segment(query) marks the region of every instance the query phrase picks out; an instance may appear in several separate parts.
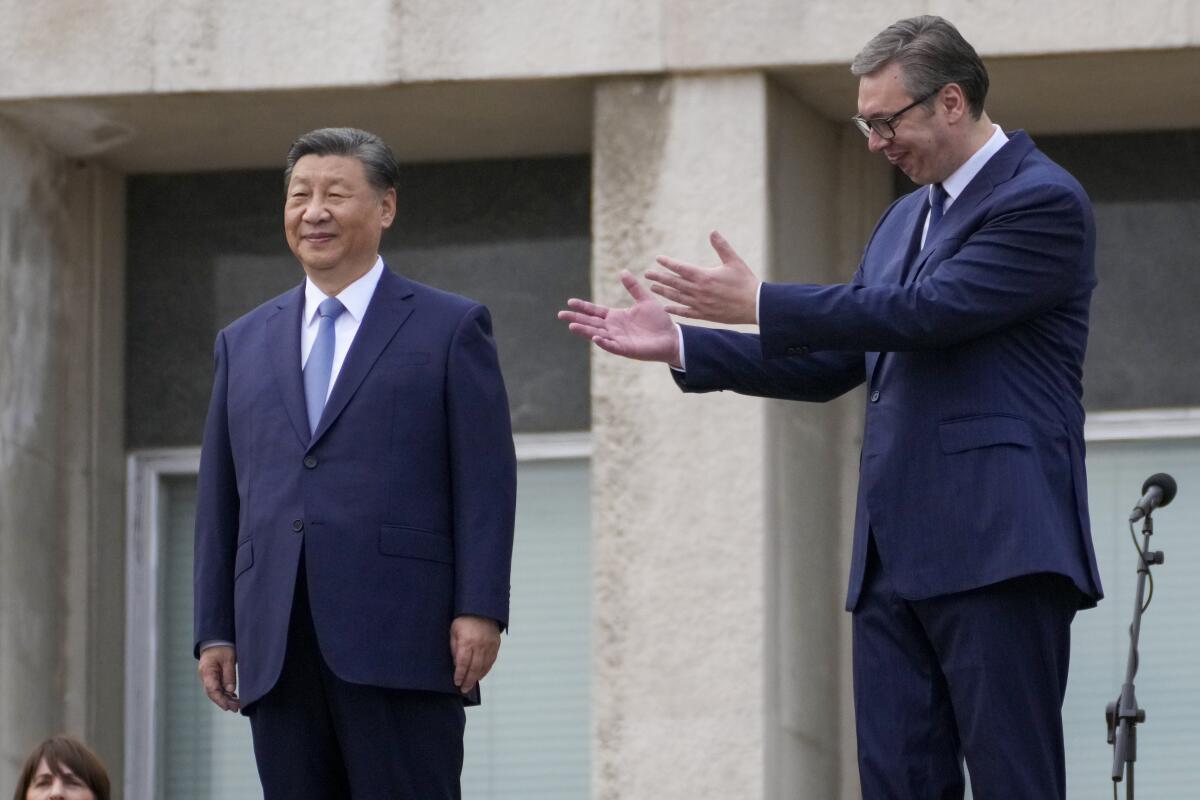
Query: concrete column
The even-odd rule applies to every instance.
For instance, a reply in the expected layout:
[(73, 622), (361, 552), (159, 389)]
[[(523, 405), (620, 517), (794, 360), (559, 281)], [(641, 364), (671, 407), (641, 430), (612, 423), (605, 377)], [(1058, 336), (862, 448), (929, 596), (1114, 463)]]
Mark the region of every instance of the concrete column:
[[(727, 394), (686, 397), (676, 389), (665, 366), (636, 363), (595, 353), (592, 372), (593, 412), (594, 715), (593, 796), (599, 800), (626, 798), (756, 798), (764, 794), (766, 682), (765, 562), (767, 555), (763, 445), (767, 413), (765, 402)], [(751, 264), (761, 264), (767, 249), (767, 83), (759, 73), (710, 76), (615, 80), (599, 85), (595, 98), (593, 210), (593, 292), (600, 303), (627, 304), (616, 274), (624, 266), (640, 274), (660, 252), (708, 264), (715, 259), (705, 237), (717, 226)]]
[[(777, 703), (768, 704), (768, 774), (774, 777), (772, 797), (858, 797), (850, 654), (850, 617), (842, 610), (851, 549), (863, 409), (862, 388), (826, 404), (771, 401), (767, 444), (771, 532), (767, 607), (774, 633), (775, 657), (767, 661)], [(891, 198), (891, 173), (883, 159), (869, 155), (862, 137), (850, 124), (823, 118), (788, 91), (772, 83), (769, 98), (771, 254), (768, 260), (773, 281), (832, 284), (850, 280), (873, 224)]]
[(0, 119), (0, 170), (6, 177), (0, 197), (0, 786), (13, 786), (17, 767), (32, 745), (48, 734), (64, 730), (85, 738), (97, 748), (120, 786), (124, 561), (123, 557), (122, 270), (123, 183), (103, 169), (61, 159)]
[[(768, 626), (772, 644), (766, 664), (773, 702), (767, 705), (769, 774), (774, 778), (769, 797), (835, 797), (839, 780), (841, 733), (846, 724), (840, 704), (840, 687), (849, 681), (849, 669), (842, 652), (842, 593), (846, 579), (840, 556), (848, 528), (840, 504), (841, 470), (848, 448), (842, 438), (842, 403), (808, 404), (773, 400), (768, 407), (771, 433), (766, 443), (769, 489)], [(837, 239), (839, 174), (837, 129), (783, 89), (772, 84), (769, 94), (769, 123), (771, 280), (822, 284), (847, 279), (854, 268), (840, 262)]]
[[(821, 406), (726, 395), (683, 396), (662, 368), (613, 358), (597, 351), (593, 360), (593, 558), (595, 571), (593, 788), (595, 798), (770, 798), (855, 796), (848, 616), (842, 610), (852, 524), (862, 400), (858, 393)], [(868, 159), (862, 144), (759, 73), (612, 80), (597, 89), (594, 138), (593, 295), (605, 304), (627, 304), (616, 275), (623, 266), (640, 273), (662, 251), (701, 263), (715, 263), (705, 236), (718, 227), (762, 278), (775, 281), (834, 282), (850, 278), (867, 232), (889, 195), (887, 167)]]

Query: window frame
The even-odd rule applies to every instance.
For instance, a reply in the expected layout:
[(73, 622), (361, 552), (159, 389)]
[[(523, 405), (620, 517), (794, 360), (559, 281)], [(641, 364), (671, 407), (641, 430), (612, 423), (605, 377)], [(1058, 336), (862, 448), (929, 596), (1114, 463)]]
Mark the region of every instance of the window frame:
[[(200, 462), (200, 447), (137, 449), (127, 455), (126, 583), (125, 700), (124, 775), (124, 797), (128, 800), (153, 800), (158, 779), (160, 735), (158, 715), (160, 692), (158, 681), (160, 606), (159, 586), (161, 497), (166, 479), (197, 476)], [(592, 434), (584, 431), (516, 434), (513, 438), (518, 462), (592, 459)]]

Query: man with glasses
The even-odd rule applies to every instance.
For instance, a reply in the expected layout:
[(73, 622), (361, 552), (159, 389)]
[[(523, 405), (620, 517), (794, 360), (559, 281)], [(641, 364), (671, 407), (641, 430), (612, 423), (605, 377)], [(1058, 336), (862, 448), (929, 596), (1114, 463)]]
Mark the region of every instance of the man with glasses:
[[(921, 187), (893, 203), (879, 220), (851, 282), (837, 286), (762, 283), (718, 233), (711, 236), (722, 265), (709, 270), (665, 257), (648, 275), (665, 308), (628, 272), (621, 276), (635, 303), (617, 310), (574, 299), (560, 317), (607, 352), (669, 363), (683, 391), (731, 390), (758, 396), (823, 401), (868, 384), (858, 500), (847, 607), (853, 614), (854, 676), (861, 785), (865, 798), (950, 798), (964, 795), (963, 758), (976, 800), (1063, 797), (1066, 793), (1061, 708), (1067, 678), (1070, 624), (1077, 609), (1094, 605), (1101, 596), (1086, 507), (1081, 380), (1094, 275), (1094, 228), (1090, 203), (1077, 181), (1039, 152), (1025, 132), (1004, 133), (984, 112), (988, 78), (980, 57), (949, 22), (928, 15), (898, 22), (874, 37), (853, 61), (852, 72), (860, 78), (856, 124), (872, 152), (879, 152)], [(718, 322), (759, 324), (759, 335), (673, 324), (667, 314)]]

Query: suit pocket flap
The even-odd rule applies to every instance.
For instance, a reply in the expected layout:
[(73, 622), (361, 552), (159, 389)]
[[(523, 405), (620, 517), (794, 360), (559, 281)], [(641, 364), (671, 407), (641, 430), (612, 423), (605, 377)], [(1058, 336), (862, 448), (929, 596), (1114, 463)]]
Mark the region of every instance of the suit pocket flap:
[(415, 528), (398, 526), (383, 526), (380, 533), (380, 552), (385, 555), (422, 559), (449, 564), (454, 564), (454, 554), (452, 541), (448, 537), (425, 530)]
[(235, 556), (234, 575), (235, 579), (253, 565), (253, 553), (252, 540), (248, 539), (238, 545)]
[(939, 434), (942, 451), (947, 454), (957, 453), (977, 448), (999, 445), (1013, 445), (1033, 447), (1035, 442), (1030, 424), (1021, 418), (1009, 416), (992, 415), (974, 417), (944, 422), (939, 425)]

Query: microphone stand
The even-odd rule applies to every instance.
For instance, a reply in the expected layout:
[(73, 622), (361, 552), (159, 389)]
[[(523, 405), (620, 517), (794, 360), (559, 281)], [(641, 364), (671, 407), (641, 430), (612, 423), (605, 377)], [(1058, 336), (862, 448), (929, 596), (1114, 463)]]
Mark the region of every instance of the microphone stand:
[(1139, 554), (1136, 596), (1133, 619), (1130, 628), (1130, 641), (1125, 679), (1118, 700), (1107, 705), (1105, 715), (1107, 726), (1107, 742), (1113, 745), (1113, 763), (1111, 776), (1114, 784), (1121, 782), (1123, 773), (1127, 775), (1126, 800), (1134, 800), (1134, 763), (1136, 759), (1136, 724), (1145, 722), (1145, 711), (1139, 707), (1135, 696), (1134, 678), (1138, 668), (1138, 643), (1144, 605), (1143, 598), (1150, 565), (1165, 563), (1162, 551), (1149, 550), (1150, 537), (1153, 533), (1153, 523), (1151, 515), (1147, 514), (1144, 518), (1142, 533), (1143, 541)]

